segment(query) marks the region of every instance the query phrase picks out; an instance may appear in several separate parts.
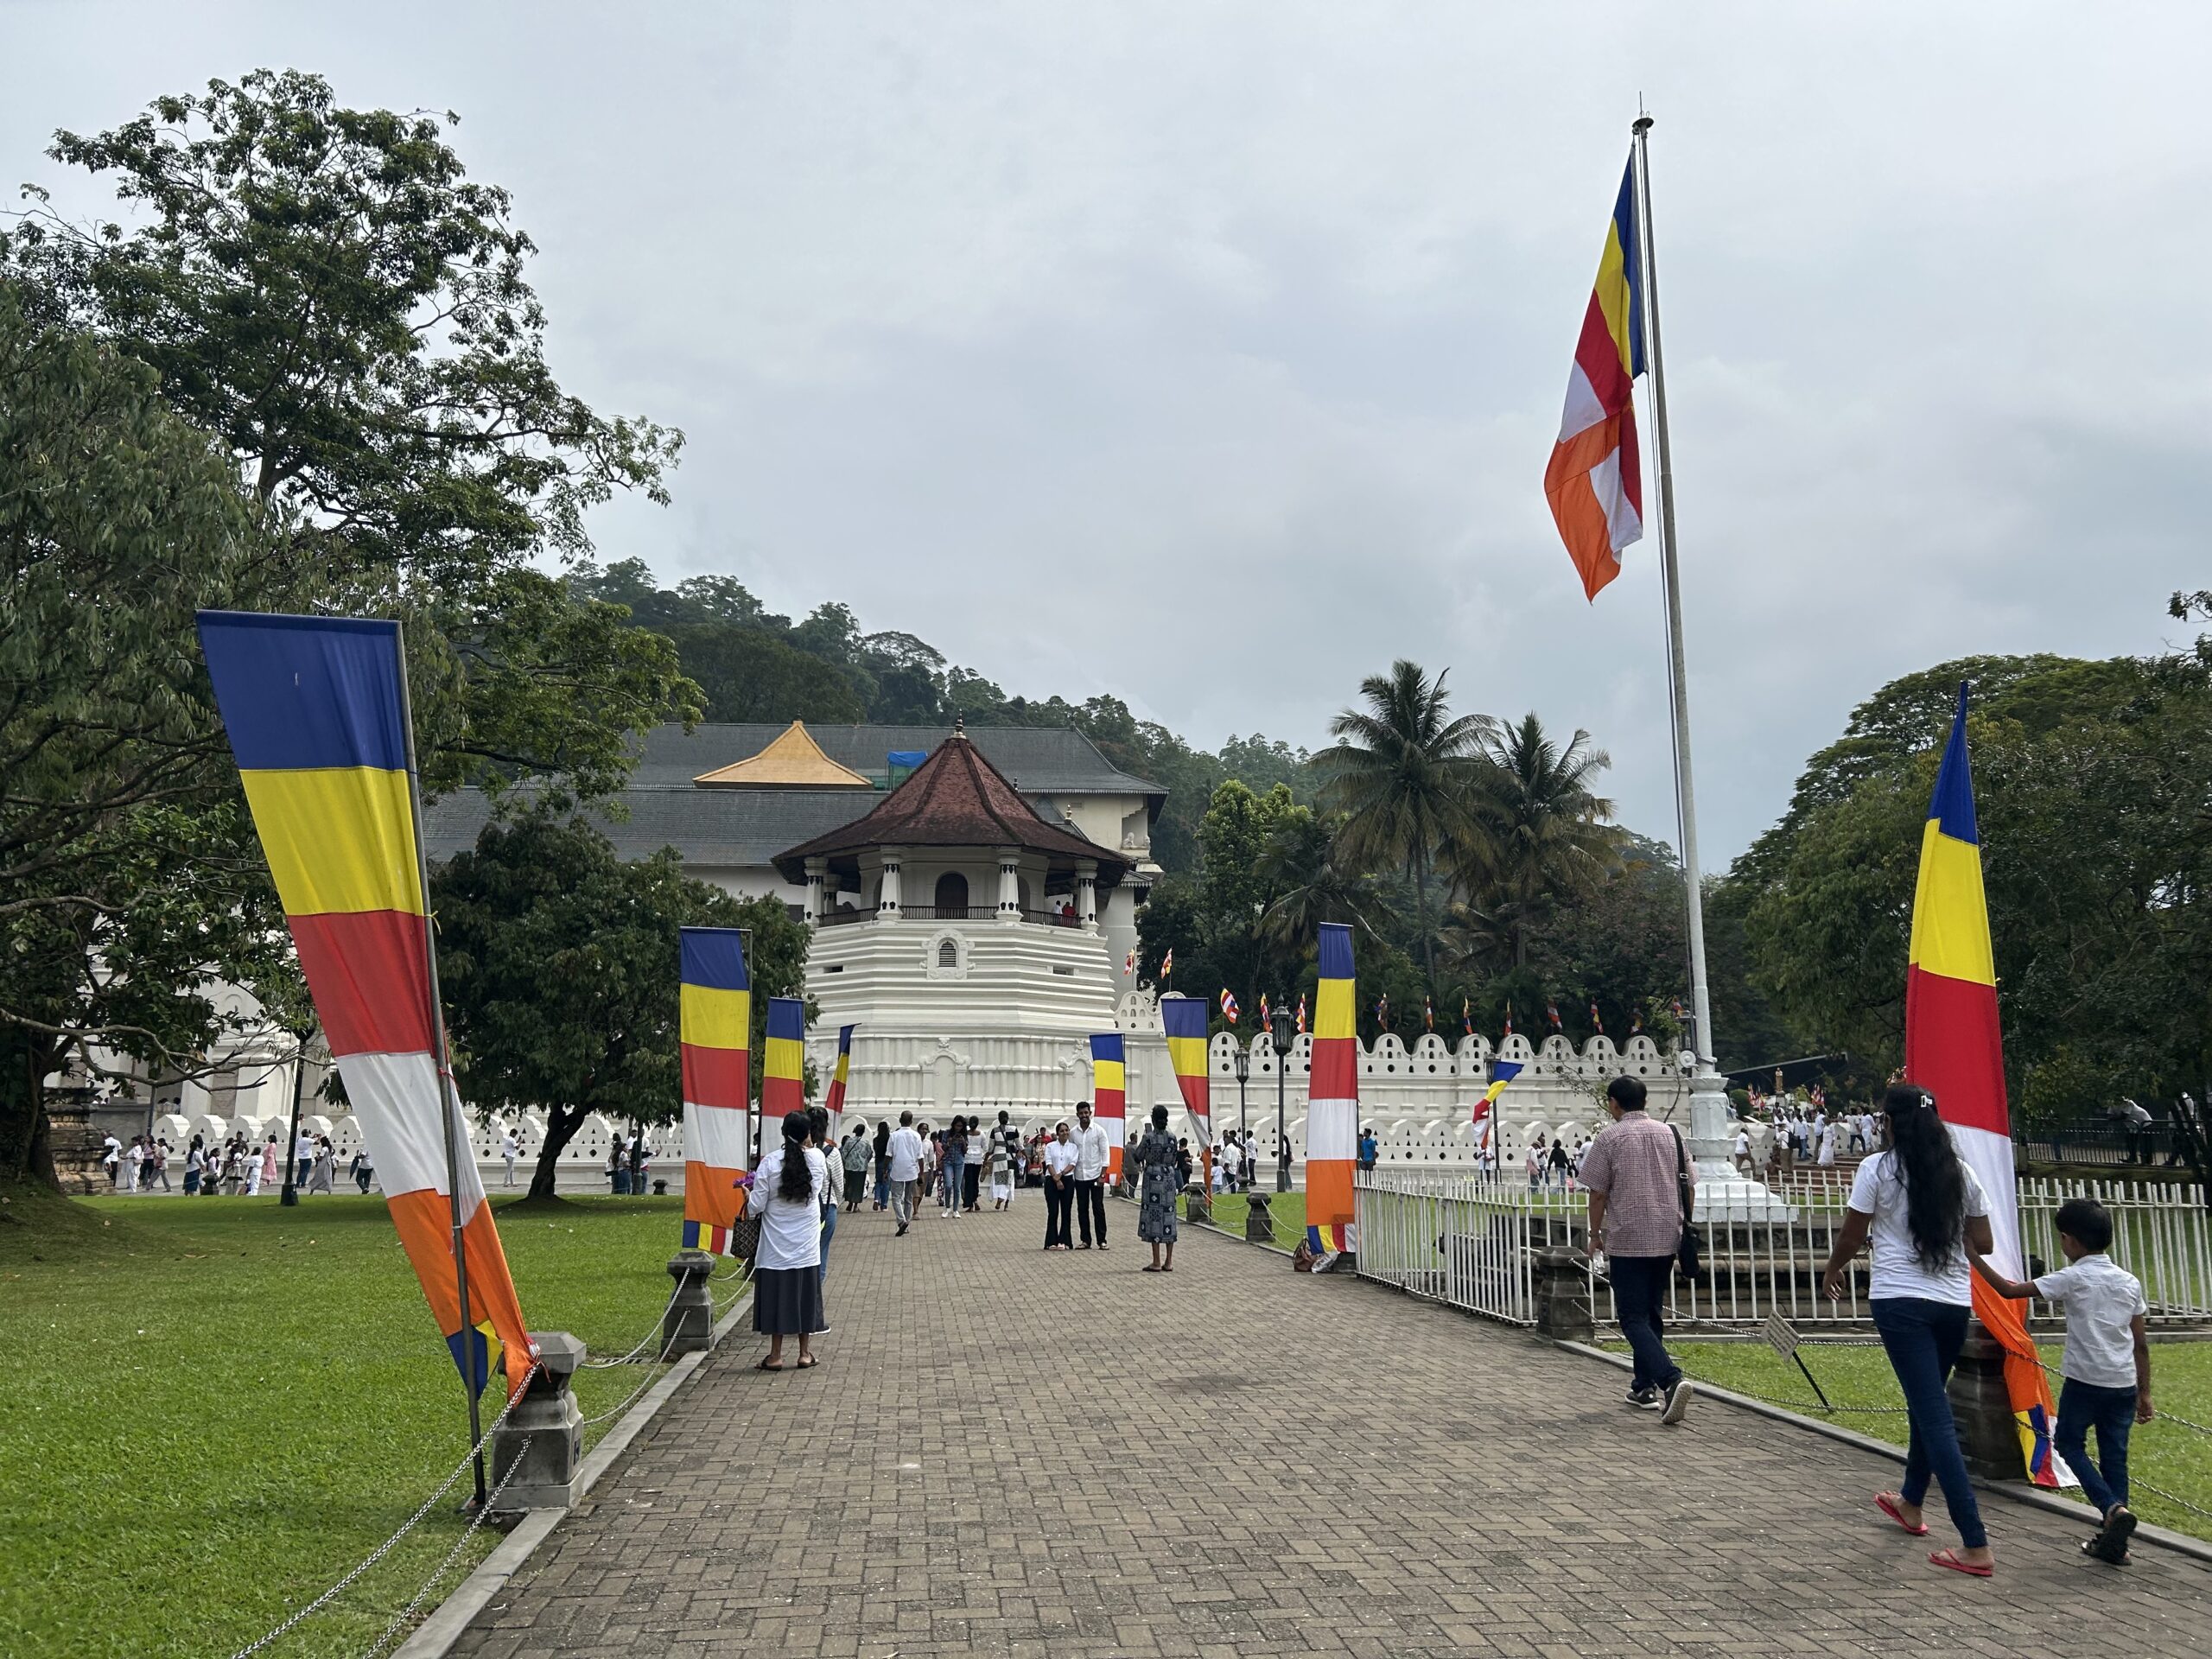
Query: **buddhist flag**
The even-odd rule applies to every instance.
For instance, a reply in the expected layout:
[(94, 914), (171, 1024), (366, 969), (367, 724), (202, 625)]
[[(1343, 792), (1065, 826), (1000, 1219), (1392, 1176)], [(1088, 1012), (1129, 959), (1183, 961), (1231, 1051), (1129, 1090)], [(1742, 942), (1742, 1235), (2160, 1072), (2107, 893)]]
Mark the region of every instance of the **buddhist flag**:
[(680, 930), (680, 1052), (686, 1165), (683, 1237), (684, 1248), (727, 1254), (743, 1201), (735, 1183), (750, 1165), (750, 1052), (752, 995), (741, 931), (736, 928), (686, 927)]
[(1474, 1106), (1471, 1121), (1477, 1133), (1477, 1146), (1489, 1144), (1495, 1122), (1494, 1109), (1508, 1085), (1523, 1069), (1522, 1063), (1497, 1060), (1492, 1062), (1491, 1081), (1485, 1091)]
[(1109, 1145), (1108, 1179), (1110, 1185), (1120, 1182), (1126, 1141), (1126, 1071), (1124, 1039), (1120, 1033), (1093, 1034), (1090, 1039), (1093, 1063), (1092, 1084), (1094, 1121), (1105, 1129)]
[[(1990, 1196), (1994, 1266), (2016, 1280), (2024, 1274), (1995, 978), (1967, 744), (1967, 686), (1962, 684), (1924, 830), (1911, 932), (1906, 993), (1905, 1072), (1910, 1080), (1931, 1092), (1961, 1153)], [(2056, 1413), (2023, 1319), (2024, 1305), (1997, 1296), (1975, 1274), (1973, 1305), (1980, 1321), (2005, 1350), (2005, 1373), (2029, 1478), (2037, 1485), (2056, 1486), (2061, 1474), (2050, 1440)]]
[[(480, 1394), (493, 1363), (505, 1359), (510, 1395), (525, 1381), (533, 1350), (451, 1084), (438, 1061), (416, 819), (417, 783), (410, 760), (399, 625), (384, 620), (201, 612), (198, 620), (203, 651), (247, 799), (321, 1022), (401, 1240), (466, 1382)], [(464, 1321), (453, 1242), (456, 1176), (468, 1306)]]
[(806, 1106), (804, 1077), (804, 1004), (801, 998), (771, 998), (768, 1003), (760, 1102), (764, 1120), (763, 1146), (767, 1144), (766, 1125), (780, 1133), (782, 1120), (793, 1111), (804, 1111)]
[(830, 1115), (832, 1135), (839, 1131), (849, 1075), (851, 1042), (855, 1026), (849, 1024), (840, 1027), (836, 1058), (825, 1099), (825, 1106)]
[(1237, 1023), (1240, 1008), (1237, 1001), (1230, 990), (1224, 988), (1220, 994), (1220, 1005), (1225, 1023), (1233, 1026)]
[(1357, 1055), (1351, 932), (1347, 925), (1322, 924), (1319, 932), (1319, 973), (1311, 1049), (1306, 1139), (1307, 1243), (1316, 1252), (1348, 1249), (1355, 1216), (1353, 1176), (1357, 1154)]
[(1632, 399), (1633, 381), (1645, 371), (1641, 266), (1632, 162), (1624, 172), (1574, 355), (1560, 434), (1546, 471), (1545, 489), (1554, 519), (1590, 600), (1619, 573), (1619, 551), (1642, 537), (1640, 465)]
[(1203, 1190), (1211, 1191), (1211, 1148), (1206, 1010), (1204, 1002), (1192, 998), (1163, 999), (1160, 1007), (1168, 1053), (1194, 1139), (1198, 1141)]

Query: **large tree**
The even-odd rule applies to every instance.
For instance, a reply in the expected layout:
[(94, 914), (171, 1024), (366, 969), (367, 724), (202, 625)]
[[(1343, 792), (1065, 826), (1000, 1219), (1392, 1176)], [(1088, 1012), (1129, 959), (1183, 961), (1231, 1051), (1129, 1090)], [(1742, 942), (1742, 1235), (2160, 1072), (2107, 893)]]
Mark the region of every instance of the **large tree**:
[(1488, 728), (1471, 810), (1478, 832), (1453, 842), (1450, 848), (1453, 881), (1508, 946), (1513, 968), (1529, 966), (1531, 945), (1547, 914), (1561, 902), (1590, 892), (1618, 866), (1621, 832), (1609, 822), (1613, 805), (1590, 787), (1598, 773), (1611, 765), (1608, 755), (1592, 746), (1588, 732), (1579, 730), (1561, 747), (1532, 711), (1516, 722)]
[(1430, 924), (1429, 875), (1440, 847), (1466, 848), (1484, 834), (1473, 809), (1477, 756), (1496, 722), (1479, 714), (1452, 715), (1446, 684), (1448, 670), (1432, 678), (1417, 664), (1401, 658), (1387, 675), (1370, 676), (1360, 686), (1365, 707), (1340, 711), (1330, 726), (1337, 743), (1314, 755), (1313, 764), (1324, 779), (1319, 795), (1325, 805), (1344, 815), (1339, 833), (1353, 865), (1395, 865), (1405, 870), (1414, 887), (1418, 943), (1428, 984), (1435, 987), (1434, 937)]
[(685, 876), (673, 849), (637, 862), (622, 862), (603, 835), (576, 823), (536, 814), (484, 830), (474, 849), (454, 856), (434, 875), (442, 980), (461, 1090), (478, 1109), (543, 1109), (547, 1125), (528, 1196), (552, 1198), (558, 1160), (590, 1113), (657, 1125), (680, 1115), (678, 928), (687, 925), (746, 926), (753, 991), (753, 1053), (765, 1053), (767, 998), (802, 995), (808, 932), (777, 899), (736, 899), (711, 884)]

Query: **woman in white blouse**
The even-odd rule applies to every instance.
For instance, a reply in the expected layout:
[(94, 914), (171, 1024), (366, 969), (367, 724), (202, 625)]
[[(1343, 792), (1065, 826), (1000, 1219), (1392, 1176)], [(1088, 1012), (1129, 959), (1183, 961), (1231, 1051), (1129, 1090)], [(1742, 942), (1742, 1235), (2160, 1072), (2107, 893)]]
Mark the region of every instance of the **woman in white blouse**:
[(783, 1120), (781, 1144), (766, 1154), (751, 1177), (747, 1212), (760, 1220), (760, 1233), (753, 1266), (754, 1330), (771, 1338), (770, 1350), (759, 1369), (781, 1371), (785, 1337), (798, 1337), (798, 1370), (815, 1366), (810, 1338), (826, 1325), (821, 1287), (821, 1207), (828, 1189), (827, 1161), (810, 1143), (811, 1128), (806, 1112), (792, 1112)]

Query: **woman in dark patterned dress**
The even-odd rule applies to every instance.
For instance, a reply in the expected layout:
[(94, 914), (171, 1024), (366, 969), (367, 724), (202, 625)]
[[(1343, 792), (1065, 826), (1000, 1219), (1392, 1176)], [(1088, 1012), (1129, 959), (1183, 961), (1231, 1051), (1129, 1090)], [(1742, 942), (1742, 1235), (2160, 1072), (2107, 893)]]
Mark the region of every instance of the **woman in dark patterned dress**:
[(1177, 1227), (1173, 1201), (1182, 1182), (1176, 1140), (1166, 1132), (1167, 1109), (1162, 1104), (1152, 1108), (1149, 1128), (1134, 1149), (1133, 1159), (1141, 1179), (1138, 1236), (1152, 1244), (1153, 1261), (1144, 1272), (1172, 1272)]

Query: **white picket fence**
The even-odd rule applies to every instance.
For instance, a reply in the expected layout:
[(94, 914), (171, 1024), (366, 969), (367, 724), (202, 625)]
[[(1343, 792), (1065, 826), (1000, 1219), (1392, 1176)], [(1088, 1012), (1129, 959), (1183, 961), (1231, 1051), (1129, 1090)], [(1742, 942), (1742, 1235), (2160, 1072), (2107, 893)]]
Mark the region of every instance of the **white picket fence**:
[[(1535, 1318), (1535, 1251), (1549, 1244), (1587, 1250), (1586, 1197), (1580, 1191), (1528, 1190), (1522, 1183), (1438, 1173), (1376, 1172), (1357, 1182), (1357, 1270), (1363, 1276), (1506, 1322), (1529, 1325)], [(1676, 1277), (1667, 1311), (1669, 1322), (1726, 1327), (1757, 1326), (1776, 1313), (1802, 1325), (1848, 1325), (1867, 1320), (1866, 1257), (1853, 1263), (1841, 1301), (1828, 1300), (1819, 1283), (1850, 1188), (1843, 1171), (1803, 1171), (1779, 1189), (1796, 1213), (1789, 1220), (1712, 1222), (1700, 1226), (1707, 1273), (1695, 1284)], [(2020, 1182), (2019, 1205), (2025, 1249), (2051, 1267), (2062, 1264), (2054, 1218), (2062, 1202), (2075, 1195), (2099, 1199), (2114, 1215), (2113, 1258), (2143, 1281), (2153, 1323), (2173, 1325), (2212, 1321), (2212, 1219), (2195, 1186), (2038, 1179)], [(1614, 1322), (1611, 1292), (1603, 1262), (1583, 1257), (1595, 1316), (1601, 1324)]]

